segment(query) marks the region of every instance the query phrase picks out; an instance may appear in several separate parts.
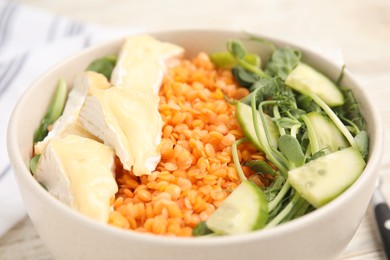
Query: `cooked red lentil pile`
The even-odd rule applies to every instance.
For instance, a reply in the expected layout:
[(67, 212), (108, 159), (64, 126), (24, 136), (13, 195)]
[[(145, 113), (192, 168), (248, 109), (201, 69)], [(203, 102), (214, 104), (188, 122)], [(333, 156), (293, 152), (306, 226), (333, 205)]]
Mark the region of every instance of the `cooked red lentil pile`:
[[(130, 172), (123, 170), (118, 162), (116, 174), (119, 190), (113, 203), (114, 210), (110, 214), (109, 223), (122, 228), (163, 235), (186, 236), (191, 236), (193, 228), (201, 221), (205, 221), (234, 189), (239, 185), (240, 181), (233, 162), (231, 152), (231, 143), (243, 137), (243, 133), (235, 117), (235, 107), (225, 100), (224, 95), (233, 99), (240, 99), (249, 93), (247, 89), (238, 87), (234, 80), (230, 70), (217, 70), (211, 62), (207, 54), (201, 52), (192, 60), (181, 59), (178, 65), (170, 69), (165, 77), (160, 90), (160, 101), (159, 110), (164, 122), (161, 146), (161, 160), (156, 169), (151, 175), (147, 176), (136, 177)], [(264, 160), (264, 155), (256, 151), (256, 148), (247, 142), (238, 146), (238, 153), (241, 163), (253, 159)], [(273, 176), (263, 175), (256, 175), (249, 167), (243, 166), (243, 170), (247, 177), (255, 181), (259, 186), (268, 185)]]

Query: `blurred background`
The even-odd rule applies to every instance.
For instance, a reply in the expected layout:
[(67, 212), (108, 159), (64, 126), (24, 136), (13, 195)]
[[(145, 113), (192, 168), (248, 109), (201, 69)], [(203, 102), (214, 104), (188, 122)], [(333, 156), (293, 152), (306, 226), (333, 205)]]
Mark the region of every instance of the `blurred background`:
[[(313, 49), (319, 50), (338, 60), (343, 59), (347, 67), (357, 75), (378, 105), (387, 134), (384, 154), (388, 154), (390, 145), (390, 101), (390, 27), (390, 0), (226, 0), (222, 1), (188, 0), (61, 0), (24, 0), (12, 1), (0, 0), (0, 38), (1, 45), (12, 21), (10, 4), (17, 7), (14, 12), (22, 9), (24, 13), (18, 16), (19, 24), (24, 24), (14, 36), (14, 44), (28, 50), (31, 41), (43, 30), (45, 16), (64, 18), (68, 21), (74, 21), (73, 28), (64, 29), (64, 33), (71, 38), (83, 33), (98, 34), (100, 40), (109, 40), (113, 37), (132, 32), (166, 29), (195, 28), (214, 28), (242, 30), (280, 38), (305, 45)], [(28, 217), (23, 216), (20, 222), (0, 238), (0, 259), (51, 259), (51, 255), (40, 240)], [(370, 208), (354, 238), (340, 259), (385, 259), (374, 222)], [(388, 199), (390, 198), (390, 161), (385, 157), (383, 163), (384, 181), (383, 188)], [(22, 83), (27, 86), (32, 78), (38, 76), (41, 71), (31, 75)], [(0, 59), (10, 53), (0, 53)], [(0, 99), (0, 108), (5, 99)], [(3, 130), (1, 139), (6, 139)], [(61, 46), (65, 52), (67, 46)], [(90, 45), (86, 43), (79, 48)], [(35, 51), (31, 48), (30, 53)]]
[[(165, 28), (185, 28), (192, 27), (231, 28), (257, 31), (266, 34), (282, 37), (294, 41), (325, 46), (337, 46), (341, 49), (347, 64), (351, 69), (363, 73), (381, 73), (387, 71), (390, 67), (390, 54), (388, 50), (390, 42), (390, 4), (388, 0), (271, 0), (238, 0), (212, 1), (198, 0), (190, 1), (166, 0), (162, 1), (154, 0), (82, 0), (59, 0), (55, 1), (45, 0), (20, 0), (16, 2), (37, 7), (82, 21), (110, 27), (135, 28), (150, 30)], [(365, 66), (366, 62), (371, 62), (371, 66)], [(381, 57), (380, 61), (374, 57)]]

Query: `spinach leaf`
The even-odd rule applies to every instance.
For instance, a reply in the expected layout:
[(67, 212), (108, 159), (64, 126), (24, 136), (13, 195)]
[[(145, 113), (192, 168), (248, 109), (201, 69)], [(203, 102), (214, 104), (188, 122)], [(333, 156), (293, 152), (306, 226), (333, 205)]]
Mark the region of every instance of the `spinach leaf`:
[(286, 80), (287, 77), (294, 68), (299, 64), (301, 56), (301, 52), (297, 50), (289, 48), (281, 48), (276, 50), (275, 50), (272, 55), (271, 59), (267, 64), (265, 70), (265, 72), (274, 77), (277, 76), (281, 78), (282, 80)]
[(109, 55), (95, 60), (91, 62), (88, 66), (86, 70), (91, 71), (92, 71), (103, 74), (108, 80), (110, 80), (112, 72), (116, 64), (117, 60), (117, 56), (113, 55)]
[(234, 77), (240, 86), (242, 86), (248, 88), (252, 87), (254, 83), (258, 81), (260, 78), (259, 76), (251, 72), (246, 70), (243, 67), (237, 66), (232, 69), (232, 73)]

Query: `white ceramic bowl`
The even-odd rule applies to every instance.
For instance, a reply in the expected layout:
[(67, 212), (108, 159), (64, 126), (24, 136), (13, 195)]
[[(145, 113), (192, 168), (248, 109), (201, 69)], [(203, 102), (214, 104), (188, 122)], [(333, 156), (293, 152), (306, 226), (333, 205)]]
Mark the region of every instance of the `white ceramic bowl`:
[[(118, 40), (85, 50), (56, 66), (41, 77), (31, 86), (18, 103), (13, 113), (8, 129), (8, 146), (9, 154), (20, 190), (28, 212), (41, 238), (56, 258), (61, 259), (192, 259), (196, 260), (201, 259), (301, 259), (335, 259), (350, 241), (363, 217), (374, 189), (374, 185), (381, 157), (383, 140), (381, 125), (375, 107), (351, 73), (346, 69), (342, 84), (351, 88), (360, 104), (363, 115), (367, 123), (370, 139), (368, 164), (361, 176), (351, 187), (335, 200), (309, 214), (272, 229), (258, 231), (242, 235), (207, 238), (185, 238), (163, 237), (123, 230), (93, 221), (83, 216), (59, 202), (40, 186), (28, 170), (28, 162), (31, 156), (33, 133), (37, 127), (46, 109), (58, 78), (62, 77), (71, 82), (75, 74), (85, 69), (88, 63), (97, 57), (118, 52), (123, 40)], [(246, 35), (242, 32), (213, 30), (192, 30), (188, 31), (173, 31), (150, 33), (157, 38), (175, 43), (185, 47), (187, 56), (191, 57), (200, 51), (208, 52), (225, 50), (225, 44), (228, 39), (235, 38), (245, 39)], [(329, 60), (302, 47), (281, 40), (269, 39), (277, 45), (295, 47), (303, 51), (303, 60), (320, 70), (332, 78), (337, 78), (341, 69)], [(260, 50), (262, 57), (267, 57), (267, 49)], [(260, 45), (248, 43), (249, 49)]]

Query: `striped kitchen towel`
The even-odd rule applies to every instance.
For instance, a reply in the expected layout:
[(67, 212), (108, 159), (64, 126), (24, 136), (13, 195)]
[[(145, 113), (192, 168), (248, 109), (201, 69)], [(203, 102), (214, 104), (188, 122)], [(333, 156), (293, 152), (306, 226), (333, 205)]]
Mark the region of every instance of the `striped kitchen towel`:
[(91, 25), (34, 8), (18, 4), (12, 1), (6, 1), (0, 0), (0, 237), (26, 215), (25, 209), (15, 182), (11, 166), (8, 159), (6, 147), (6, 134), (8, 122), (12, 111), (17, 101), (26, 89), (38, 76), (63, 59), (93, 44), (135, 32), (137, 30), (131, 29), (109, 28), (95, 25)]

